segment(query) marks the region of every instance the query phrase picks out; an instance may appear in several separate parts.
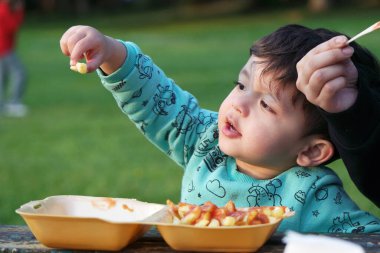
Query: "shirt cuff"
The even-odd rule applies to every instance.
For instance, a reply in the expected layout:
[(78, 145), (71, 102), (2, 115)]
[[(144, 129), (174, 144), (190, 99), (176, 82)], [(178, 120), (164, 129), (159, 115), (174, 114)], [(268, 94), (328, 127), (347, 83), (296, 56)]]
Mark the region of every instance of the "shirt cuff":
[(124, 63), (123, 64), (120, 68), (111, 74), (109, 75), (105, 75), (100, 68), (96, 70), (98, 75), (101, 79), (103, 83), (112, 84), (120, 81), (128, 77), (128, 76), (132, 71), (134, 67), (136, 60), (137, 55), (140, 50), (138, 46), (135, 44), (131, 42), (127, 42), (119, 40), (118, 41), (124, 45), (127, 51), (127, 56)]

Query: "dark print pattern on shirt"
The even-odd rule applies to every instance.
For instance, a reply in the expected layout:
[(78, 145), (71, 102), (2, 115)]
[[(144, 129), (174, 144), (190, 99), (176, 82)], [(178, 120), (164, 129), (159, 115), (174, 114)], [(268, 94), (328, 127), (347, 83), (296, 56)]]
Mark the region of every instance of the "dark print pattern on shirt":
[(263, 187), (258, 185), (254, 185), (248, 189), (248, 191), (250, 195), (247, 196), (247, 201), (250, 207), (256, 207), (268, 205), (278, 206), (282, 206), (282, 198), (278, 193), (277, 195), (277, 191), (282, 185), (282, 181), (279, 179), (273, 179), (268, 183)]
[[(364, 227), (359, 224), (361, 223), (357, 222), (354, 222), (352, 221), (349, 213), (348, 212), (344, 212), (342, 216), (339, 216), (333, 219), (333, 224), (328, 230), (329, 233), (346, 233), (352, 231), (354, 234), (354, 231), (358, 233), (358, 232), (362, 232), (364, 231)], [(351, 230), (354, 228), (355, 228), (355, 230)]]
[(203, 160), (208, 170), (211, 172), (215, 171), (219, 166), (225, 166), (226, 164), (227, 155), (221, 152), (219, 146), (214, 146), (206, 155)]
[(206, 132), (207, 129), (215, 122), (216, 118), (216, 116), (212, 114), (211, 113), (206, 115), (202, 112), (200, 112), (198, 116), (198, 118), (196, 124), (197, 124), (196, 133), (199, 134)]
[(192, 154), (193, 154), (195, 148), (194, 147), (194, 146), (185, 145), (184, 148), (184, 163), (187, 164), (188, 164), (189, 160), (190, 159)]
[(315, 198), (317, 202), (320, 201), (327, 199), (329, 194), (328, 193), (328, 189), (324, 187), (320, 189), (318, 189), (315, 193)]
[(175, 104), (176, 102), (176, 96), (172, 89), (171, 90), (169, 84), (164, 87), (160, 84), (158, 84), (157, 87), (157, 92), (154, 96), (153, 99), (154, 101), (153, 112), (158, 115), (168, 115), (168, 107)]
[(303, 170), (297, 170), (295, 173), (298, 178), (306, 178), (311, 176), (310, 174)]
[(342, 204), (342, 195), (340, 191), (338, 191), (334, 199), (335, 203), (335, 204), (340, 205)]
[(191, 192), (195, 190), (195, 185), (194, 187), (193, 179), (188, 185), (187, 191), (190, 193)]
[(314, 210), (313, 212), (312, 210), (312, 215), (316, 217), (318, 217), (319, 213), (320, 215), (319, 210)]
[[(329, 233), (349, 233), (347, 232), (356, 233), (364, 233), (367, 225), (377, 225), (380, 223), (376, 220), (373, 220), (365, 224), (361, 224), (359, 221), (353, 222), (350, 216), (350, 212), (343, 212), (343, 215), (337, 217), (333, 219), (333, 224), (328, 230)], [(371, 215), (368, 212), (367, 215)]]
[(300, 190), (299, 190), (294, 194), (294, 198), (303, 205), (305, 204), (306, 193), (304, 191)]
[(316, 181), (317, 183), (319, 179), (320, 181), (321, 177), (320, 176), (316, 176), (316, 180), (311, 186), (312, 189), (316, 189), (317, 188), (316, 183)]
[(215, 180), (209, 180), (206, 184), (206, 189), (211, 193), (220, 198), (224, 198), (226, 194), (226, 191), (224, 187), (223, 187), (218, 179), (213, 179)]
[(116, 86), (112, 88), (113, 91), (117, 91), (124, 87), (126, 83), (126, 82), (127, 81), (123, 80), (119, 82)]
[(150, 79), (152, 78), (153, 64), (149, 57), (146, 56), (138, 53), (136, 63), (135, 65), (139, 73), (139, 77), (140, 79), (144, 79), (146, 78)]
[(131, 99), (135, 99), (141, 97), (143, 89), (143, 88), (138, 89), (140, 90), (135, 91), (132, 95)]
[(218, 140), (219, 133), (217, 129), (216, 129), (211, 133), (213, 134), (206, 134), (201, 136), (200, 142), (198, 146), (196, 148), (194, 155), (198, 157), (201, 157), (206, 155), (216, 144)]
[(177, 129), (177, 136), (180, 134), (184, 134), (192, 130), (195, 124), (196, 120), (196, 119), (190, 112), (195, 106), (196, 108), (196, 104), (193, 100), (193, 98), (191, 98), (188, 103), (188, 105), (183, 105), (181, 106), (182, 110), (177, 114), (175, 121), (171, 125)]
[(140, 88), (140, 89), (134, 92), (131, 97), (128, 101), (122, 102), (120, 107), (123, 108), (127, 105), (131, 103), (131, 101), (132, 103), (134, 99), (141, 97), (142, 93), (142, 88)]

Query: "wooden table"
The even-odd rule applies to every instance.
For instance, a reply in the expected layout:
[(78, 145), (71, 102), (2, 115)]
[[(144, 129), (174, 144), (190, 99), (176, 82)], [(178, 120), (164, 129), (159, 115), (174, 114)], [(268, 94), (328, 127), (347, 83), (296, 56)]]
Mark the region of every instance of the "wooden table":
[[(7, 252), (13, 253), (24, 252), (78, 252), (80, 251), (66, 250), (60, 250), (48, 248), (40, 244), (32, 234), (27, 226), (0, 225), (0, 253)], [(144, 236), (121, 251), (122, 252), (176, 252), (165, 243), (155, 228), (151, 228)], [(332, 234), (329, 236), (333, 236), (359, 244), (365, 249), (367, 253), (380, 252), (380, 234)], [(284, 251), (285, 246), (282, 242), (283, 233), (275, 233), (270, 239), (258, 252), (261, 253), (279, 253)]]

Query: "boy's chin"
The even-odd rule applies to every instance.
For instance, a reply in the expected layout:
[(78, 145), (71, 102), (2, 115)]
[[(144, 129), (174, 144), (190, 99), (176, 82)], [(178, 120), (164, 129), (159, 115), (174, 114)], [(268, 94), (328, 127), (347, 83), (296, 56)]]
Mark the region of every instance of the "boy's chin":
[(221, 151), (222, 152), (226, 155), (234, 157), (233, 149), (232, 151), (231, 149), (231, 145), (226, 144), (219, 142), (219, 147)]

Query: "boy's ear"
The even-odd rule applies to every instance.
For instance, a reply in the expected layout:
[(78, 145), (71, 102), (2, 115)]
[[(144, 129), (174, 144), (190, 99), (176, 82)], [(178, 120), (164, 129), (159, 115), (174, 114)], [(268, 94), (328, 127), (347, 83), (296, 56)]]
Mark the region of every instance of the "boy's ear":
[(297, 160), (296, 161), (299, 166), (308, 167), (318, 166), (319, 165), (327, 161), (332, 157), (334, 153), (334, 149), (333, 144), (329, 141), (324, 139), (318, 138), (313, 138), (304, 148), (300, 150), (297, 156)]

